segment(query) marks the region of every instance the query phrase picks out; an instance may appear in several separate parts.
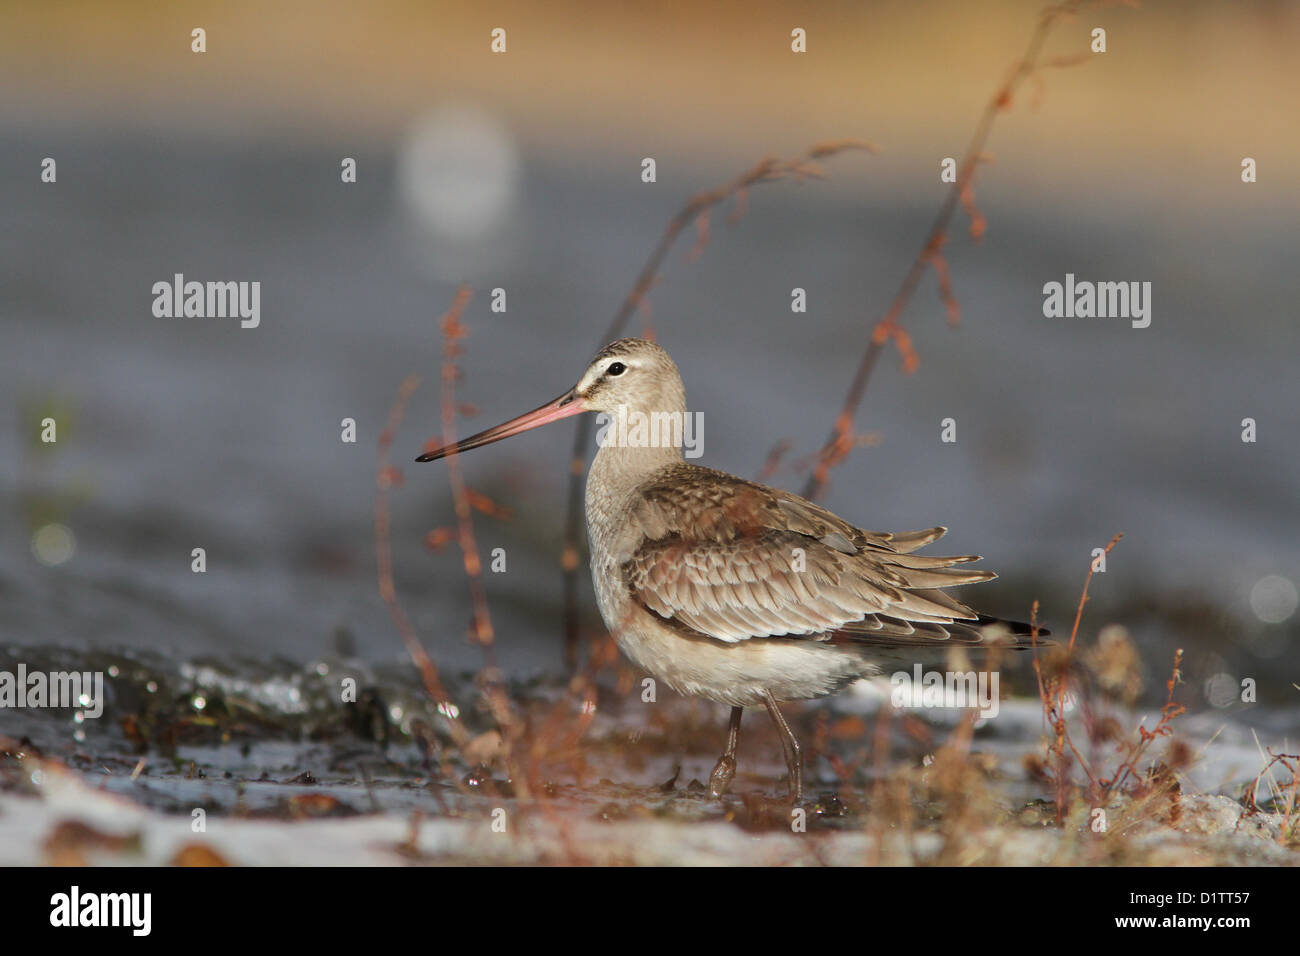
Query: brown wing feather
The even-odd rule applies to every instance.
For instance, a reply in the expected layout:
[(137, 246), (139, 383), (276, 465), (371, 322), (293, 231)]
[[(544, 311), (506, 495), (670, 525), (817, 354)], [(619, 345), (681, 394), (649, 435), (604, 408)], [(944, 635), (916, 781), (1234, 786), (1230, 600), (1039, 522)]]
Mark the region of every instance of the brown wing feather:
[(859, 530), (825, 509), (798, 496), (684, 462), (640, 489), (635, 520), (645, 535), (622, 568), (634, 598), (655, 613), (715, 639), (730, 643), (754, 638), (797, 637), (820, 640), (845, 639), (897, 645), (984, 642), (984, 619), (940, 588), (992, 579), (993, 572), (956, 569), (978, 556), (919, 556), (910, 552), (943, 536), (944, 527), (897, 535)]

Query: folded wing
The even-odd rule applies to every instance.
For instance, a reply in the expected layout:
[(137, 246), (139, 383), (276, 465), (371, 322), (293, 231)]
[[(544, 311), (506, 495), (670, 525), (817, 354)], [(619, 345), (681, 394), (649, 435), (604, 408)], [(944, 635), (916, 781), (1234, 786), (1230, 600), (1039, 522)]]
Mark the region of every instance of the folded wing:
[(662, 618), (724, 643), (774, 637), (856, 641), (884, 645), (985, 644), (1013, 630), (999, 629), (942, 589), (989, 580), (994, 573), (954, 567), (978, 560), (978, 556), (924, 556), (911, 553), (945, 534), (942, 527), (901, 534), (862, 531), (806, 499), (715, 471), (687, 464), (641, 489), (636, 525), (646, 532), (623, 566), (634, 599)]

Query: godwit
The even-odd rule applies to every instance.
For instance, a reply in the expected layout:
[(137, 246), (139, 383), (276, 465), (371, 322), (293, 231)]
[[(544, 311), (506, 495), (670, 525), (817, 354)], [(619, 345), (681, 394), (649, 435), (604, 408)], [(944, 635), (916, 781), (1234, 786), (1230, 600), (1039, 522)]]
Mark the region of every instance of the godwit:
[(885, 664), (916, 663), (955, 647), (1029, 647), (1029, 626), (980, 615), (947, 594), (943, 588), (993, 579), (993, 572), (953, 569), (979, 556), (919, 556), (912, 552), (944, 535), (944, 527), (900, 534), (865, 531), (797, 495), (684, 461), (682, 445), (687, 407), (679, 370), (664, 349), (643, 338), (617, 340), (600, 351), (574, 387), (546, 405), (451, 445), (426, 451), (416, 461), (433, 461), (584, 412), (602, 412), (625, 421), (678, 426), (607, 430), (589, 471), (585, 500), (593, 581), (602, 618), (627, 658), (674, 690), (732, 705), (726, 748), (710, 776), (710, 791), (720, 797), (731, 783), (743, 708), (764, 705), (781, 734), (793, 801), (802, 801), (802, 765), (799, 745), (777, 702), (821, 697), (838, 691), (856, 679), (881, 673)]

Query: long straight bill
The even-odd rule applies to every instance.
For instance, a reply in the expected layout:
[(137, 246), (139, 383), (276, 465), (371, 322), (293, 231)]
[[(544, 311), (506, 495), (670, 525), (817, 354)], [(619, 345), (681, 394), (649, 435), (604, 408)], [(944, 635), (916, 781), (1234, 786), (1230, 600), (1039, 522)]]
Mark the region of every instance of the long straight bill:
[(582, 413), (587, 410), (584, 401), (572, 389), (562, 396), (536, 409), (504, 423), (485, 430), (451, 445), (430, 450), (416, 458), (416, 462), (429, 462), (495, 442), (543, 425)]

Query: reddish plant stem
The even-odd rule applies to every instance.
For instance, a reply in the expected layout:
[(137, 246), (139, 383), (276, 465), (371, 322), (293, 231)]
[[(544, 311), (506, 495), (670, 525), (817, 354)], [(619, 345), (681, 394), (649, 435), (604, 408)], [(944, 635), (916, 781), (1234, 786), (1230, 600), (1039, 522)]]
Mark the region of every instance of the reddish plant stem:
[[(471, 495), (466, 485), (457, 452), (453, 451), (445, 457), (458, 527), (457, 536), (470, 591), (473, 612), (472, 633), (483, 654), (484, 665), (479, 682), (494, 719), (501, 730), (506, 763), (515, 779), (520, 777), (514, 768), (513, 749), (519, 729), (495, 655), (494, 634), (484, 581), (482, 563), (473, 524)], [(469, 334), (460, 318), (471, 297), (470, 288), (462, 285), (440, 323), (443, 339), (441, 377), (441, 414), (443, 447), (454, 448), (457, 440), (455, 386), (460, 373), (455, 360), (463, 353), (459, 342)], [(527, 784), (519, 778), (520, 797), (527, 797)]]
[(379, 592), (393, 619), (399, 634), (428, 694), (447, 723), (454, 742), (461, 748), (468, 740), (468, 734), (456, 716), (457, 710), (441, 682), (438, 669), (432, 657), (421, 644), (408, 617), (397, 596), (394, 582), (390, 527), (389, 489), (401, 481), (401, 472), (389, 464), (391, 446), (411, 396), (419, 385), (418, 376), (408, 376), (400, 385), (397, 397), (390, 411), (386, 427), (379, 436), (377, 455), (375, 521), (376, 556)]
[(803, 490), (803, 495), (812, 500), (823, 494), (832, 468), (843, 460), (853, 446), (853, 421), (875, 367), (888, 342), (894, 340), (903, 358), (905, 372), (913, 371), (917, 364), (916, 354), (900, 323), (904, 312), (927, 269), (933, 267), (939, 275), (941, 291), (951, 318), (957, 305), (947, 284), (947, 271), (941, 253), (953, 215), (961, 203), (972, 213), (972, 235), (977, 238), (983, 234), (985, 222), (974, 206), (973, 185), (975, 171), (984, 158), (984, 148), (998, 114), (1008, 108), (1017, 90), (1027, 78), (1044, 66), (1066, 66), (1080, 61), (1075, 58), (1056, 58), (1040, 63), (1041, 50), (1056, 21), (1090, 4), (1084, 0), (1075, 0), (1044, 9), (1024, 54), (986, 105), (958, 168), (956, 179), (945, 195), (931, 227), (883, 318), (876, 323), (831, 431), (818, 454), (817, 463)]
[(1161, 711), (1161, 717), (1154, 730), (1148, 732), (1143, 724), (1138, 727), (1139, 740), (1130, 748), (1129, 756), (1120, 766), (1112, 780), (1100, 787), (1100, 800), (1105, 801), (1117, 790), (1129, 775), (1136, 775), (1136, 765), (1141, 756), (1154, 740), (1171, 732), (1169, 725), (1173, 719), (1185, 712), (1185, 707), (1174, 702), (1173, 697), (1175, 689), (1181, 678), (1182, 649), (1176, 649), (1171, 676), (1167, 683), (1167, 699)]

